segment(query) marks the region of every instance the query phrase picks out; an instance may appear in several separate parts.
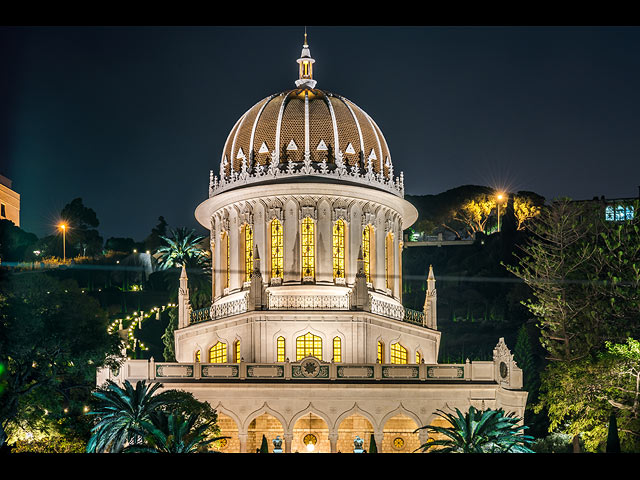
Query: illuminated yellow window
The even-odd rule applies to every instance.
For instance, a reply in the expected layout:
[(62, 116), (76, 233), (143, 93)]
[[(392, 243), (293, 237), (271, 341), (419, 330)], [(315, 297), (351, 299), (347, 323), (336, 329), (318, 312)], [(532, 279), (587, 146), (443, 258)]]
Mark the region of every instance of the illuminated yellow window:
[(385, 269), (386, 287), (393, 290), (393, 279), (394, 275), (393, 260), (393, 234), (389, 233), (386, 237), (385, 242)]
[(377, 346), (377, 360), (380, 364), (384, 363), (384, 357), (385, 359), (384, 350), (384, 344), (380, 341), (378, 341)]
[(322, 361), (322, 340), (320, 337), (316, 336), (311, 333), (304, 334), (296, 339), (296, 359), (298, 361), (307, 356), (313, 356)]
[(274, 278), (278, 277), (283, 279), (283, 230), (281, 222), (275, 218), (271, 223), (271, 277)]
[(305, 277), (315, 278), (315, 245), (314, 234), (315, 226), (313, 220), (309, 217), (305, 217), (302, 222), (302, 276)]
[(345, 278), (345, 225), (343, 219), (338, 219), (334, 225), (333, 230), (333, 278)]
[(239, 340), (234, 343), (234, 362), (238, 364), (241, 360), (241, 345)]
[(371, 234), (372, 226), (368, 225), (364, 227), (362, 237), (362, 250), (364, 265), (364, 270), (366, 277), (366, 282), (371, 282), (370, 275), (371, 246)]
[(391, 344), (391, 352), (390, 350), (391, 358), (391, 364), (407, 364), (407, 350), (403, 346), (398, 343), (393, 343), (395, 344)]
[(195, 360), (196, 362), (200, 362), (201, 360), (201, 354), (200, 350), (197, 350), (195, 353)]
[(422, 357), (420, 353), (416, 351), (416, 364), (418, 364), (422, 363)]
[(253, 232), (251, 226), (247, 224), (244, 227), (244, 240), (245, 262), (245, 282), (249, 282), (251, 279), (251, 275), (253, 268)]
[(221, 342), (217, 342), (209, 351), (209, 363), (226, 363), (227, 357), (227, 347), (226, 343)]
[(285, 338), (281, 336), (282, 337), (278, 337), (277, 342), (277, 362), (285, 362), (286, 358), (285, 349)]
[(333, 361), (337, 363), (338, 363), (342, 362), (341, 353), (342, 353), (341, 348), (341, 341), (340, 337), (334, 337), (333, 342)]
[(230, 284), (230, 260), (229, 241), (229, 237), (228, 232), (222, 232), (222, 261), (224, 264), (220, 267), (222, 268), (223, 280), (222, 282), (223, 288), (229, 288)]

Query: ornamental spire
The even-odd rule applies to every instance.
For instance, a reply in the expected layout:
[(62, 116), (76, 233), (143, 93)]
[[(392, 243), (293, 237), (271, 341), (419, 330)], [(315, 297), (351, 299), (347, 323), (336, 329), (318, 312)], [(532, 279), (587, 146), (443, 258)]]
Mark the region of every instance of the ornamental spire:
[(307, 39), (306, 26), (305, 28), (305, 38), (302, 51), (301, 56), (297, 61), (299, 65), (299, 79), (295, 81), (296, 87), (311, 88), (315, 88), (316, 82), (313, 78), (313, 64), (315, 61), (311, 56)]

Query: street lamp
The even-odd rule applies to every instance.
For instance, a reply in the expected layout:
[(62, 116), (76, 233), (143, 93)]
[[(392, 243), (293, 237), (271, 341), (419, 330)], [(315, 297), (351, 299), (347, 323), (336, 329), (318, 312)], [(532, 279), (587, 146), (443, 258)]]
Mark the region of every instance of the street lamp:
[(498, 193), (497, 196), (497, 201), (498, 199), (497, 206), (497, 228), (499, 233), (500, 231), (500, 203), (503, 198), (503, 194), (502, 193)]
[(62, 229), (63, 235), (63, 262), (66, 261), (66, 224), (63, 223), (58, 226)]

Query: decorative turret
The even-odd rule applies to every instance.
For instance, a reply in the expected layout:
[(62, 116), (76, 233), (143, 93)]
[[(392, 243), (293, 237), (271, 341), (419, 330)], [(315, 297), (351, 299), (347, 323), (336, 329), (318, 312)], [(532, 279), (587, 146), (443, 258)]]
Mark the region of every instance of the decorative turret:
[(424, 310), (424, 325), (437, 331), (437, 312), (436, 308), (437, 300), (437, 295), (435, 285), (435, 277), (433, 271), (432, 265), (430, 265), (427, 281), (427, 287), (423, 312)]
[(183, 263), (181, 274), (179, 281), (178, 304), (178, 328), (183, 328), (189, 325), (191, 307), (190, 302), (188, 284), (188, 279), (185, 266)]
[(250, 279), (249, 304), (249, 310), (262, 310), (265, 297), (264, 293), (264, 289), (260, 267), (260, 258), (258, 248), (256, 244), (253, 259), (253, 265), (254, 267)]
[(307, 43), (307, 35), (305, 30), (305, 39), (302, 51), (301, 56), (297, 61), (299, 65), (299, 79), (295, 83), (297, 87), (315, 88), (316, 82), (313, 78), (313, 63), (316, 61), (311, 57), (309, 47)]

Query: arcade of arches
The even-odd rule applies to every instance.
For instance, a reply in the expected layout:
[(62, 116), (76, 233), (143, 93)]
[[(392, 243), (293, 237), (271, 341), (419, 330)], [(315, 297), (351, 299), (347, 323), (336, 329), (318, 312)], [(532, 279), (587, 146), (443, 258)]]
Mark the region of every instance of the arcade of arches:
[[(221, 429), (220, 435), (231, 438), (214, 444), (213, 449), (228, 453), (253, 453), (260, 449), (263, 435), (265, 435), (270, 453), (274, 448), (273, 441), (278, 435), (282, 441), (282, 450), (287, 453), (352, 453), (354, 449), (354, 440), (358, 435), (363, 441), (363, 447), (367, 452), (370, 448), (371, 438), (373, 433), (378, 452), (391, 453), (412, 453), (427, 439), (424, 430), (414, 433), (419, 426), (414, 420), (403, 414), (398, 414), (388, 419), (379, 431), (375, 429), (370, 420), (361, 414), (355, 413), (342, 419), (337, 426), (330, 428), (326, 420), (314, 412), (308, 412), (299, 416), (287, 433), (280, 419), (268, 413), (262, 413), (251, 420), (246, 428), (246, 432), (240, 432), (237, 423), (229, 416), (218, 411), (218, 423)], [(433, 425), (440, 420), (435, 419)], [(314, 447), (309, 447), (310, 442)]]

